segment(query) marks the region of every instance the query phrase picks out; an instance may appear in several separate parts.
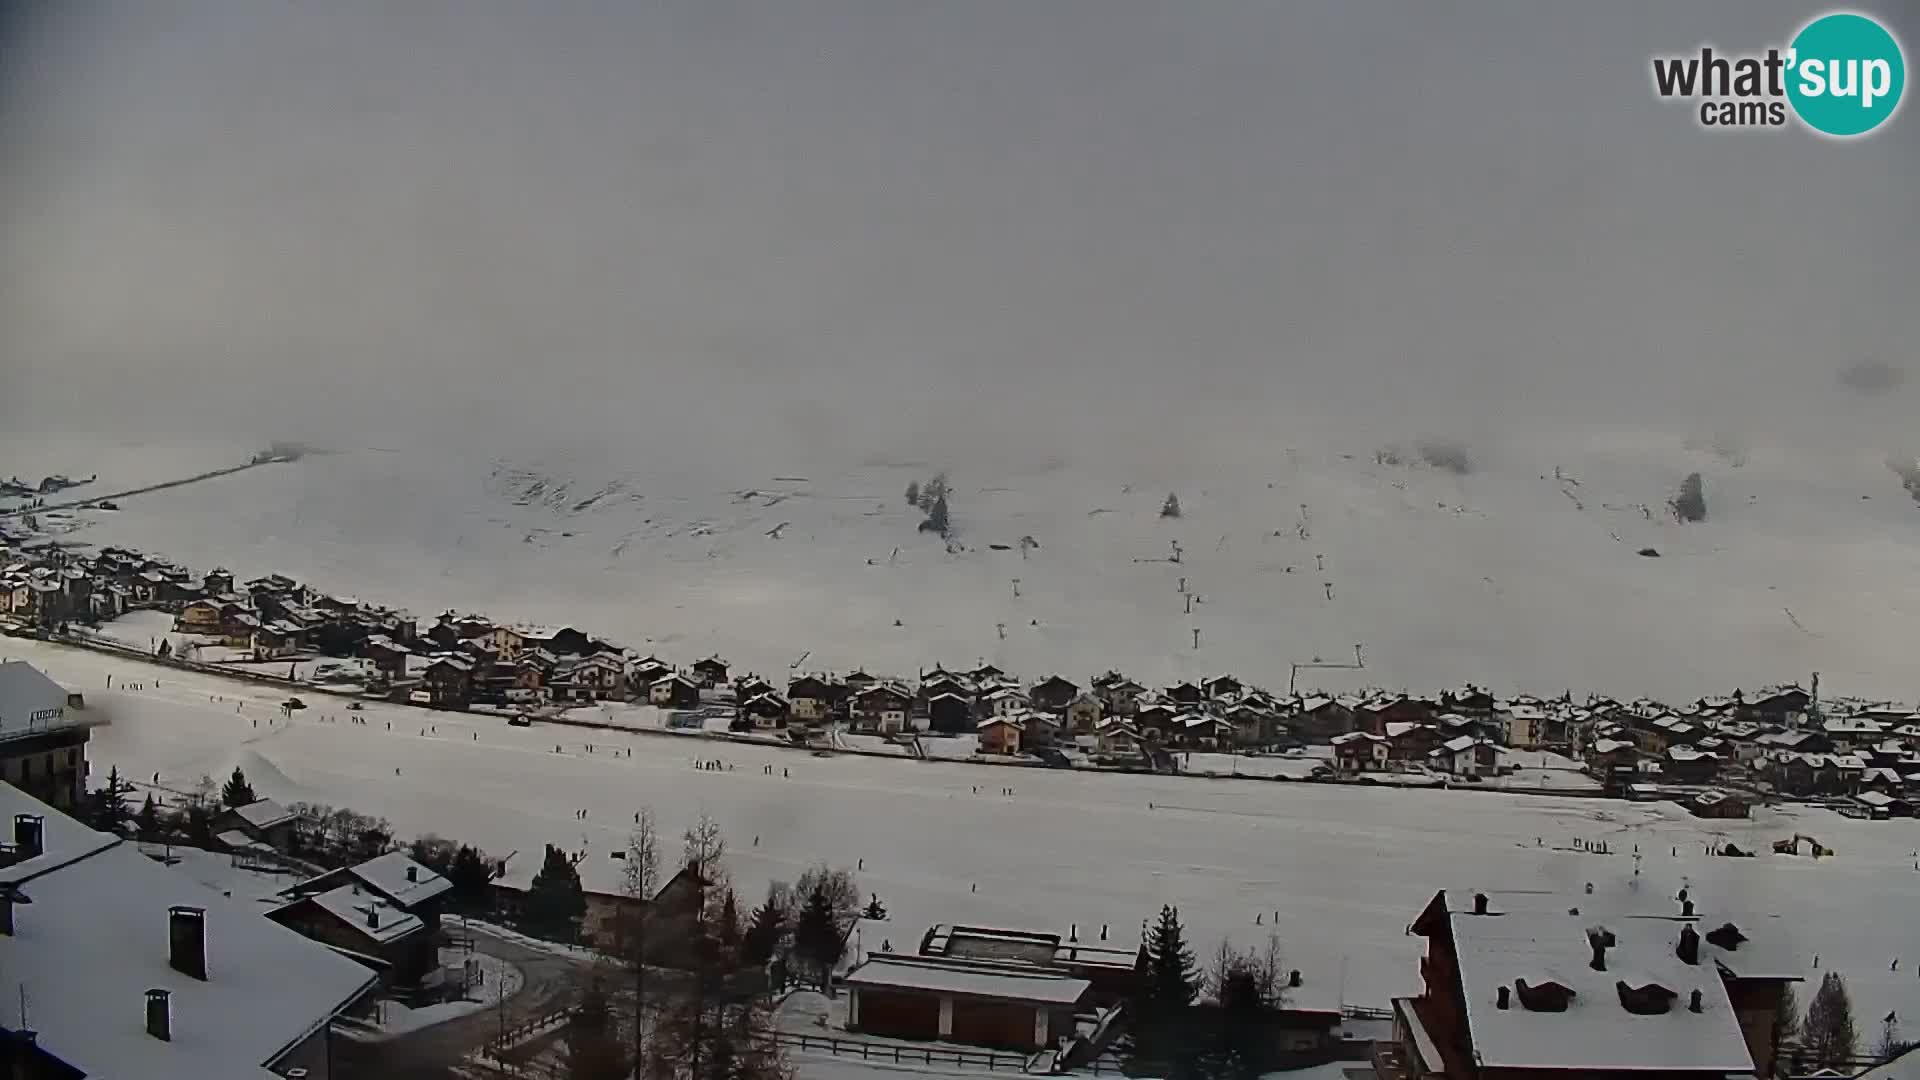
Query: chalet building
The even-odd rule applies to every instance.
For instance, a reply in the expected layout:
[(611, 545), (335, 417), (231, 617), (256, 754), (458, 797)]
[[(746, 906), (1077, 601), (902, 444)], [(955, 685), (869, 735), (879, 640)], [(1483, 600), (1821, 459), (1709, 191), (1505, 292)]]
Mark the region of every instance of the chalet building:
[(407, 670), (407, 658), (412, 655), (412, 650), (385, 635), (372, 635), (363, 643), (363, 652), (377, 673), (389, 679), (405, 678)]
[(1399, 761), (1425, 762), (1432, 753), (1447, 738), (1441, 728), (1431, 723), (1404, 721), (1386, 723), (1383, 733), (1389, 747), (1389, 758)]
[(960, 734), (973, 730), (975, 725), (973, 702), (968, 698), (954, 693), (941, 693), (926, 700), (926, 714), (930, 731), (939, 734)]
[(1007, 716), (997, 716), (978, 723), (977, 729), (979, 752), (985, 754), (1012, 756), (1022, 753), (1025, 728), (1023, 719)]
[(919, 953), (924, 956), (1026, 965), (1087, 980), (1092, 986), (1088, 1001), (1099, 1006), (1130, 1000), (1137, 990), (1138, 946), (1109, 938), (1105, 925), (1082, 941), (1077, 923), (1064, 935), (1057, 932), (996, 928), (973, 925), (940, 924), (931, 928), (921, 941)]
[(1079, 687), (1073, 682), (1058, 675), (1052, 675), (1033, 686), (1028, 693), (1028, 699), (1035, 708), (1056, 712), (1063, 710), (1079, 694)]
[(1348, 774), (1384, 770), (1390, 758), (1390, 747), (1385, 737), (1362, 731), (1356, 731), (1335, 737), (1331, 740), (1334, 751), (1336, 770)]
[(176, 632), (201, 635), (215, 635), (221, 633), (224, 619), (223, 605), (220, 601), (212, 599), (199, 599), (185, 604), (175, 618), (174, 627)]
[(1063, 726), (1068, 734), (1076, 736), (1093, 734), (1097, 725), (1103, 716), (1103, 703), (1098, 697), (1090, 693), (1082, 693), (1073, 698), (1063, 710)]
[(709, 688), (724, 685), (728, 678), (729, 664), (716, 655), (695, 662), (692, 666), (693, 675), (704, 687)]
[(233, 593), (235, 585), (235, 579), (231, 572), (222, 567), (217, 567), (205, 575), (202, 580), (202, 586), (205, 593), (210, 596), (217, 596)]
[(1229, 675), (1221, 675), (1205, 681), (1202, 686), (1203, 692), (1208, 700), (1219, 702), (1235, 700), (1241, 695), (1245, 688), (1243, 683)]
[(1464, 735), (1448, 740), (1428, 753), (1428, 766), (1450, 775), (1464, 777), (1486, 777), (1498, 774), (1498, 749), (1486, 739), (1468, 735)]
[(22, 661), (0, 662), (0, 779), (40, 800), (67, 812), (83, 805), (89, 771), (85, 752), (91, 728), (83, 719), (80, 695), (69, 693), (37, 669)]
[[(215, 817), (212, 827), (217, 836), (235, 831), (243, 841), (262, 845), (282, 853), (290, 849), (297, 818), (290, 810), (273, 800), (261, 799), (247, 805), (225, 809)], [(222, 839), (231, 848), (245, 845)]]
[(791, 709), (787, 701), (776, 693), (762, 693), (748, 699), (739, 706), (741, 718), (747, 721), (752, 728), (762, 731), (784, 729), (788, 724)]
[(0, 820), (34, 822), (0, 873), (0, 951), (9, 979), (28, 989), (25, 1023), (16, 1009), (0, 1020), (0, 1049), (9, 1077), (73, 1079), (83, 1077), (329, 1077), (334, 1018), (362, 1009), (378, 986), (378, 977), (359, 963), (270, 921), (247, 902), (226, 897), (140, 852), (135, 844), (91, 829), (22, 792), (0, 787)]
[(626, 678), (623, 662), (617, 657), (606, 654), (593, 654), (582, 657), (570, 657), (557, 663), (552, 670), (550, 695), (556, 700), (601, 701), (623, 698), (626, 693)]
[(1130, 715), (1140, 697), (1146, 692), (1146, 688), (1137, 682), (1115, 672), (1108, 672), (1093, 681), (1093, 692), (1103, 703), (1108, 713), (1114, 715)]
[(1177, 706), (1198, 707), (1205, 699), (1205, 691), (1194, 682), (1183, 682), (1168, 688), (1165, 692), (1165, 697)]
[(1711, 783), (1720, 773), (1721, 760), (1717, 754), (1685, 746), (1673, 746), (1668, 749), (1660, 762), (1662, 777), (1670, 782), (1693, 784)]
[(1100, 721), (1095, 731), (1096, 749), (1103, 754), (1122, 756), (1131, 756), (1140, 753), (1141, 736), (1139, 732), (1126, 718), (1115, 716)]
[[(977, 684), (1000, 679), (1007, 675), (1004, 670), (990, 663), (984, 663), (965, 674)], [(851, 682), (852, 676), (848, 676)]]
[(1141, 706), (1132, 717), (1134, 725), (1142, 737), (1157, 743), (1172, 744), (1174, 734), (1176, 710), (1170, 705), (1156, 701)]
[(919, 701), (927, 702), (936, 697), (945, 695), (963, 698), (971, 702), (974, 692), (973, 688), (968, 681), (958, 676), (943, 673), (930, 677), (922, 678), (917, 696)]
[(284, 621), (276, 620), (255, 630), (251, 638), (251, 649), (255, 660), (273, 660), (291, 657), (301, 650), (305, 635), (302, 629)]
[(1282, 733), (1278, 717), (1267, 710), (1242, 702), (1231, 707), (1224, 713), (1224, 718), (1232, 727), (1232, 744), (1242, 747), (1257, 747), (1270, 745), (1277, 741)]
[(1506, 745), (1522, 749), (1536, 749), (1564, 741), (1564, 721), (1559, 726), (1559, 738), (1555, 738), (1547, 710), (1538, 704), (1529, 702), (1514, 702), (1495, 713), (1503, 729)]
[(733, 689), (735, 700), (743, 702), (762, 694), (778, 694), (780, 689), (767, 680), (758, 676), (748, 675), (735, 680)]
[(1626, 1075), (1724, 1080), (1728, 1076), (1772, 1076), (1774, 1031), (1785, 987), (1800, 978), (1800, 959), (1754, 941), (1740, 925), (1697, 915), (1691, 899), (1658, 911), (1644, 909), (1634, 890), (1619, 895), (1475, 894), (1458, 910), (1439, 892), (1411, 926), (1428, 944), (1420, 969), (1424, 988), (1417, 997), (1394, 1000), (1393, 1042), (1376, 1051), (1375, 1068), (1382, 1077), (1447, 1077), (1451, 1080), (1516, 1080), (1539, 1077), (1598, 1080)]
[(1812, 697), (1806, 690), (1794, 685), (1760, 691), (1752, 700), (1736, 703), (1735, 718), (1766, 724), (1784, 726), (1796, 723), (1805, 716), (1812, 705)]
[(1004, 717), (1023, 713), (1029, 710), (1031, 705), (1026, 695), (1021, 690), (1011, 687), (1000, 687), (980, 695), (976, 700), (976, 710), (984, 717)]
[(1335, 698), (1323, 696), (1312, 696), (1300, 700), (1285, 721), (1294, 736), (1308, 742), (1326, 742), (1337, 736), (1354, 731), (1354, 714), (1349, 705)]
[(357, 958), (364, 958), (379, 974), (384, 987), (404, 987), (416, 984), (434, 968), (421, 966), (421, 957), (436, 956), (437, 950), (421, 920), (351, 883), (327, 891), (299, 897), (265, 912), (267, 918), (317, 942), (339, 949)]
[(789, 682), (787, 696), (791, 706), (791, 717), (794, 721), (808, 723), (824, 722), (830, 710), (833, 698), (832, 689), (826, 681), (814, 676), (802, 676)]
[(640, 695), (649, 695), (653, 684), (675, 672), (672, 666), (656, 657), (650, 655), (630, 664), (627, 669), (629, 685)]
[(1187, 749), (1210, 751), (1231, 747), (1234, 735), (1232, 724), (1220, 717), (1204, 713), (1185, 713), (1175, 718), (1173, 729), (1173, 745)]
[(850, 723), (854, 730), (865, 733), (894, 734), (907, 730), (913, 695), (894, 683), (875, 683), (854, 694), (851, 700)]
[(939, 1040), (1026, 1051), (1053, 1047), (1056, 1039), (1075, 1032), (1075, 1017), (1091, 994), (1091, 981), (1029, 966), (926, 955), (875, 953), (845, 976), (849, 994), (847, 1027), (850, 1031), (898, 1038)]
[(435, 658), (423, 671), (423, 692), (427, 697), (426, 703), (435, 708), (465, 711), (473, 699), (475, 662), (464, 657), (447, 655)]
[(846, 687), (849, 697), (879, 682), (878, 678), (866, 672), (862, 669), (857, 669), (840, 681)]
[(700, 687), (696, 681), (683, 674), (675, 672), (658, 679), (651, 684), (648, 695), (649, 703), (659, 707), (681, 709), (696, 708), (700, 703)]
[(394, 986), (410, 985), (438, 967), (437, 946), (442, 915), (452, 886), (449, 880), (400, 852), (391, 852), (355, 865), (330, 871), (281, 892), (290, 902), (269, 913), (270, 917), (305, 934), (349, 950), (367, 952), (387, 962), (385, 981)]
[(1355, 730), (1365, 730), (1377, 735), (1387, 736), (1387, 725), (1398, 723), (1413, 724), (1432, 724), (1440, 711), (1434, 702), (1401, 695), (1378, 697), (1364, 702), (1355, 709)]

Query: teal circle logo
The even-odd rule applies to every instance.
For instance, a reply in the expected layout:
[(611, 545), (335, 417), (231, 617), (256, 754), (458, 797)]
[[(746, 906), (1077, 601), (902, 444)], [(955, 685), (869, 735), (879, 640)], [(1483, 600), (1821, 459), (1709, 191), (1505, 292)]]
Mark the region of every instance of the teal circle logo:
[(1853, 137), (1872, 131), (1892, 116), (1902, 99), (1905, 79), (1904, 59), (1898, 43), (1889, 31), (1873, 19), (1855, 13), (1833, 13), (1818, 18), (1803, 27), (1791, 42), (1791, 66), (1787, 94), (1795, 113), (1810, 127), (1831, 137)]

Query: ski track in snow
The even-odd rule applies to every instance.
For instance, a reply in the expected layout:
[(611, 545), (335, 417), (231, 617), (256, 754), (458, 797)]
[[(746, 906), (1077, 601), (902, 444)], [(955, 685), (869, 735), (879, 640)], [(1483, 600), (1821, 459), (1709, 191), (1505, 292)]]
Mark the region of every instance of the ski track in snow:
[[(338, 699), (321, 698), (289, 723), (278, 718), (276, 689), (158, 670), (102, 655), (8, 639), (4, 647), (87, 695), (91, 713), (110, 722), (94, 733), (94, 770), (181, 789), (240, 764), (263, 796), (347, 805), (389, 819), (402, 839), (430, 831), (511, 857), (509, 879), (526, 880), (546, 842), (587, 853), (580, 867), (587, 887), (617, 890), (621, 863), (611, 859), (640, 807), (652, 807), (670, 837), (709, 812), (727, 832), (732, 879), (748, 901), (819, 860), (856, 867), (863, 892), (879, 894), (891, 919), (860, 927), (860, 948), (908, 948), (931, 923), (957, 920), (1094, 933), (1104, 923), (1123, 942), (1164, 902), (1178, 905), (1201, 954), (1226, 934), (1250, 945), (1275, 928), (1316, 995), (1373, 1005), (1415, 988), (1422, 942), (1401, 932), (1436, 889), (1549, 889), (1576, 896), (1588, 880), (1623, 889), (1632, 879), (1632, 845), (1647, 853), (1638, 887), (1657, 907), (1688, 884), (1709, 915), (1732, 910), (1759, 933), (1783, 938), (1811, 964), (1846, 972), (1861, 1016), (1920, 1012), (1920, 945), (1909, 910), (1919, 885), (1913, 822), (1859, 822), (1821, 810), (1762, 810), (1754, 821), (1701, 822), (1668, 804), (1085, 773), (809, 755), (747, 745), (548, 726), (511, 729), (496, 719), (369, 704), (358, 726)], [(1760, 850), (1798, 830), (1836, 847), (1834, 858), (1705, 858), (1700, 848), (1711, 837)], [(1604, 856), (1567, 850), (1574, 839), (1603, 840), (1620, 854)], [(148, 684), (132, 694), (103, 690), (107, 673)], [(726, 760), (731, 771), (698, 771), (694, 760)], [(277, 733), (252, 742), (254, 717)]]
[[(335, 453), (125, 502), (121, 511), (69, 515), (70, 540), (138, 546), (204, 569), (221, 564), (245, 576), (270, 570), (428, 615), (451, 607), (531, 622), (573, 624), (644, 650), (671, 639), (685, 660), (718, 651), (745, 668), (777, 673), (806, 649), (813, 667), (901, 672), (988, 659), (1030, 677), (1057, 670), (1079, 680), (1113, 666), (1153, 683), (1226, 671), (1283, 689), (1289, 662), (1347, 659), (1364, 643), (1368, 671), (1313, 675), (1320, 687), (1438, 689), (1470, 680), (1502, 689), (1690, 698), (1819, 672), (1835, 693), (1903, 695), (1920, 554), (1911, 502), (1880, 495), (1892, 482), (1881, 461), (1753, 455), (1741, 469), (1677, 448), (1658, 452), (1602, 446), (1575, 453), (1511, 450), (1474, 475), (1380, 465), (1360, 454), (1294, 452), (1263, 464), (1238, 463), (1181, 492), (1182, 518), (1158, 516), (1167, 489), (1104, 466), (1032, 469), (1027, 475), (955, 476), (953, 516), (964, 551), (949, 553), (899, 494), (928, 468), (866, 465), (716, 476), (698, 465), (626, 470), (568, 459), (484, 460), (422, 454)], [(100, 487), (156, 471), (150, 449), (40, 450), (36, 464), (101, 473)], [(1711, 520), (1681, 527), (1658, 512), (1676, 477), (1694, 467), (1706, 470)], [(1553, 465), (1580, 478), (1581, 501), (1571, 503)], [(1189, 614), (1179, 587), (1199, 597)]]

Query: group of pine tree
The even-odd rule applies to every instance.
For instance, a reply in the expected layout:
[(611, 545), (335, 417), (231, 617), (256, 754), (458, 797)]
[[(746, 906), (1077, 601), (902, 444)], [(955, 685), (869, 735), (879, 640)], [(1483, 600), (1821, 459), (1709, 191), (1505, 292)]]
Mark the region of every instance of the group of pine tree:
[(1188, 943), (1176, 908), (1165, 906), (1145, 937), (1137, 964), (1136, 994), (1128, 1009), (1132, 1017), (1132, 1055), (1134, 1067), (1178, 1080), (1247, 1080), (1286, 1065), (1273, 1034), (1271, 1016), (1285, 1006), (1294, 975), (1286, 969), (1278, 937), (1270, 936), (1262, 949), (1239, 951), (1223, 940), (1206, 971), (1201, 970)]
[[(612, 957), (591, 975), (567, 1037), (567, 1072), (570, 1080), (618, 1080), (634, 1074), (668, 1080), (771, 1080), (789, 1075), (771, 1038), (771, 995), (792, 981), (827, 988), (855, 919), (886, 917), (877, 895), (863, 907), (852, 873), (821, 864), (805, 872), (791, 887), (773, 886), (760, 904), (744, 914), (725, 865), (726, 841), (715, 823), (704, 817), (682, 835), (678, 859), (669, 861), (651, 816), (643, 811), (624, 852), (622, 892), (632, 899), (613, 930)], [(577, 918), (578, 876), (565, 853), (550, 848), (528, 899), (541, 892), (542, 916)]]

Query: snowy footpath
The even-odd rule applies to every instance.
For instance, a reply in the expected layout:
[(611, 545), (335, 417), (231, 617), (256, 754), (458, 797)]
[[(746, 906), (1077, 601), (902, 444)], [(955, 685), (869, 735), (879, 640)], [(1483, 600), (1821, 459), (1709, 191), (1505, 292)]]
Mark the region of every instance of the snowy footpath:
[[(910, 950), (932, 922), (960, 921), (1051, 929), (1130, 944), (1162, 903), (1177, 904), (1202, 954), (1224, 935), (1249, 944), (1276, 930), (1314, 999), (1374, 1005), (1415, 989), (1422, 942), (1403, 929), (1437, 888), (1579, 892), (1589, 880), (1635, 888), (1661, 903), (1687, 885), (1707, 912), (1729, 911), (1800, 953), (1809, 978), (1832, 968), (1847, 973), (1861, 1015), (1920, 1015), (1920, 938), (1910, 912), (1920, 889), (1915, 822), (1856, 822), (1822, 810), (1760, 810), (1753, 821), (1700, 821), (1667, 804), (1417, 790), (994, 768), (950, 762), (899, 763), (857, 756), (810, 757), (747, 744), (684, 743), (636, 734), (551, 727), (512, 728), (496, 717), (438, 714), (373, 703), (354, 716), (317, 705), (283, 720), (274, 689), (170, 672), (115, 657), (8, 638), (0, 651), (33, 662), (88, 699), (96, 779), (116, 765), (125, 778), (180, 789), (240, 766), (263, 796), (346, 805), (389, 819), (401, 839), (431, 831), (508, 857), (508, 881), (528, 881), (547, 842), (578, 853), (586, 887), (616, 892), (623, 863), (613, 858), (640, 808), (651, 807), (671, 835), (707, 812), (726, 830), (733, 881), (751, 903), (770, 880), (790, 881), (818, 860), (855, 868), (864, 893), (878, 893), (891, 918), (857, 927), (854, 948)], [(1707, 843), (1728, 840), (1755, 851), (1797, 831), (1817, 836), (1839, 852), (1832, 859), (1706, 857)]]

